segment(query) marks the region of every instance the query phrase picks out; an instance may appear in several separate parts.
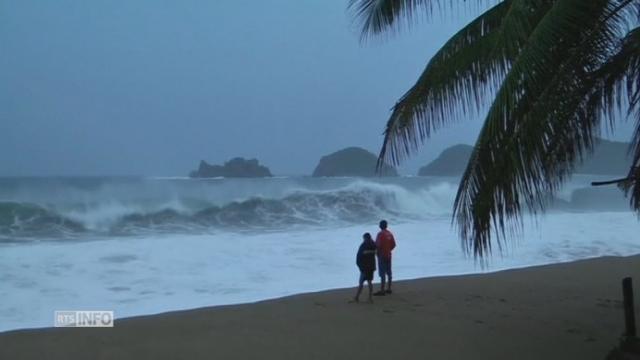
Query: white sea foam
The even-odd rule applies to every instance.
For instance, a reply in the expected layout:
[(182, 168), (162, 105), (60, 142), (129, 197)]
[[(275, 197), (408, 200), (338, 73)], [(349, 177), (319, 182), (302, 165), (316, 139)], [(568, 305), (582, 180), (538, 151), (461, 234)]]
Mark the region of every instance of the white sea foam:
[[(277, 179), (221, 179), (211, 180), (102, 178), (54, 179), (0, 179), (0, 276), (0, 330), (51, 326), (54, 310), (115, 310), (116, 318), (203, 306), (246, 302), (323, 289), (352, 286), (357, 278), (354, 257), (362, 232), (376, 232), (375, 224), (382, 217), (389, 219), (398, 242), (394, 260), (395, 278), (400, 279), (487, 271), (464, 256), (457, 235), (451, 227), (451, 210), (457, 184), (451, 179), (408, 177), (392, 179), (319, 179), (290, 177)], [(572, 204), (575, 190), (583, 188), (592, 178), (580, 178), (565, 187), (559, 195), (567, 201), (562, 209), (551, 211), (534, 226), (528, 225), (521, 240), (509, 242), (505, 255), (492, 258), (489, 271), (608, 255), (630, 255), (640, 252), (640, 243), (634, 238), (640, 229), (636, 216), (630, 212), (608, 212), (606, 201), (598, 201), (598, 194), (583, 195), (595, 201)]]
[[(230, 181), (220, 184), (213, 182), (192, 182), (185, 184), (181, 181), (137, 181), (90, 184), (83, 187), (46, 184), (34, 187), (34, 191), (27, 196), (21, 193), (9, 202), (0, 202), (0, 241), (29, 237), (58, 237), (64, 234), (75, 237), (79, 231), (85, 236), (146, 233), (152, 228), (201, 232), (205, 228), (240, 227), (247, 231), (257, 227), (263, 230), (269, 226), (281, 229), (287, 226), (318, 224), (344, 225), (372, 221), (379, 217), (398, 218), (420, 218), (449, 214), (455, 191), (454, 184), (419, 179), (409, 186), (403, 182), (378, 182), (360, 179), (305, 179), (299, 182), (286, 178), (281, 180)], [(52, 235), (47, 229), (62, 224), (61, 231)], [(46, 190), (57, 194), (52, 196)], [(60, 197), (61, 192), (68, 196)]]
[[(132, 237), (80, 242), (38, 242), (0, 245), (0, 330), (52, 326), (54, 310), (68, 309), (89, 310), (114, 310), (117, 318), (204, 306), (249, 302), (292, 294), (354, 285), (357, 278), (354, 257), (362, 233), (376, 231), (372, 224), (308, 231), (275, 232), (258, 234), (222, 233), (205, 236), (167, 235), (156, 237)], [(448, 217), (391, 224), (399, 246), (394, 253), (394, 272), (396, 280), (430, 276), (471, 273), (575, 260), (606, 255), (632, 255), (640, 252), (640, 245), (635, 237), (640, 231), (640, 224), (632, 213), (612, 213), (559, 213), (543, 217), (537, 226), (528, 226), (521, 241), (509, 247), (505, 256), (494, 256), (488, 269), (481, 268), (463, 254)]]

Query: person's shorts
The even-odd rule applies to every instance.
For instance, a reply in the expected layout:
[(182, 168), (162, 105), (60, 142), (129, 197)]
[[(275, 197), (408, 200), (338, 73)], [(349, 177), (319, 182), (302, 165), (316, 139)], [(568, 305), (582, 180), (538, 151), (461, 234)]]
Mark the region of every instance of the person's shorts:
[(374, 270), (364, 270), (366, 271), (361, 271), (360, 274), (359, 283), (363, 283), (365, 281), (371, 281), (373, 280)]
[(391, 276), (392, 275), (391, 264), (391, 259), (378, 258), (378, 272), (380, 277), (382, 277), (385, 275)]

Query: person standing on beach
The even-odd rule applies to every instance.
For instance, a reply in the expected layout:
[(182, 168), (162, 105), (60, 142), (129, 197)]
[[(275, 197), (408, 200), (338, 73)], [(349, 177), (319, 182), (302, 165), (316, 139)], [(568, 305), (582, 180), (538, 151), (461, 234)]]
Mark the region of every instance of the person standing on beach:
[[(381, 281), (381, 289), (373, 295), (378, 296), (382, 296), (392, 293), (391, 287), (392, 283), (392, 274), (391, 265), (392, 251), (396, 246), (395, 238), (391, 232), (387, 229), (388, 225), (386, 219), (379, 222), (380, 231), (377, 235), (375, 244), (376, 244), (378, 260), (378, 270)], [(385, 283), (388, 284), (385, 291)]]
[(371, 304), (373, 302), (372, 295), (373, 287), (372, 282), (374, 273), (376, 269), (375, 261), (376, 253), (376, 246), (370, 234), (366, 232), (363, 236), (363, 241), (360, 246), (357, 253), (356, 263), (360, 271), (359, 286), (354, 301), (358, 302), (362, 291), (364, 282), (367, 281), (369, 291), (368, 299)]

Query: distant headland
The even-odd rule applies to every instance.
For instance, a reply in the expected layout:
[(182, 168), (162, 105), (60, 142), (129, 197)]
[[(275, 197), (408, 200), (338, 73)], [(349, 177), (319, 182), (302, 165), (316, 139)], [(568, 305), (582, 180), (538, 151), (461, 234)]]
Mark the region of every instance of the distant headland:
[[(627, 153), (629, 143), (612, 141), (600, 139), (597, 144), (593, 153), (586, 156), (584, 162), (576, 167), (575, 174), (608, 175), (615, 175), (624, 176), (629, 170), (631, 164), (631, 160)], [(473, 146), (464, 144), (458, 144), (445, 149), (437, 158), (422, 168), (418, 172), (418, 176), (459, 176), (463, 174), (473, 150)]]

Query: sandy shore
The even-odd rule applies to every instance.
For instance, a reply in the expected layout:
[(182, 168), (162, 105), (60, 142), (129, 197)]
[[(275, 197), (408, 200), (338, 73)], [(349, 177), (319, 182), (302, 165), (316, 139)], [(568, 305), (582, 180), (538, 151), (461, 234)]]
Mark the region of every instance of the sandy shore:
[(609, 257), (564, 264), (528, 268), (481, 275), (430, 278), (397, 282), (394, 295), (376, 299), (375, 304), (348, 304), (354, 289), (343, 289), (294, 296), (251, 304), (214, 307), (117, 320), (114, 328), (25, 330), (0, 333), (0, 359), (332, 359), (602, 359), (617, 342), (624, 329), (621, 301), (621, 279), (627, 275), (636, 278), (636, 293), (640, 294), (640, 256), (623, 258)]

